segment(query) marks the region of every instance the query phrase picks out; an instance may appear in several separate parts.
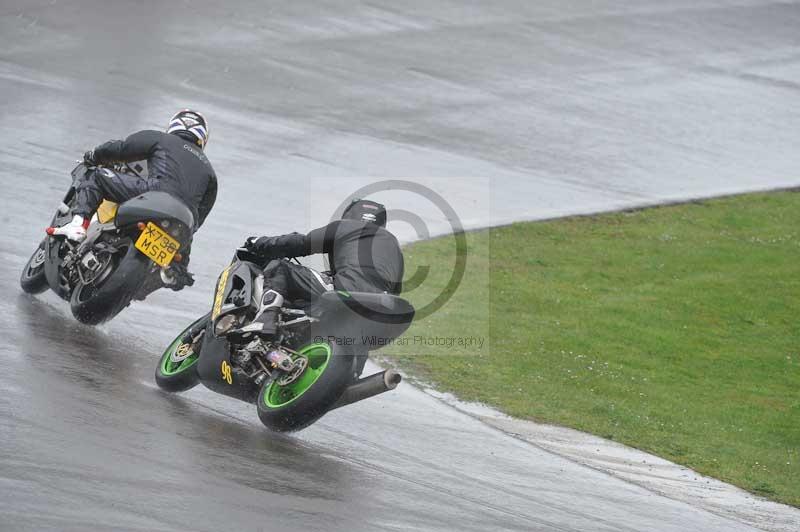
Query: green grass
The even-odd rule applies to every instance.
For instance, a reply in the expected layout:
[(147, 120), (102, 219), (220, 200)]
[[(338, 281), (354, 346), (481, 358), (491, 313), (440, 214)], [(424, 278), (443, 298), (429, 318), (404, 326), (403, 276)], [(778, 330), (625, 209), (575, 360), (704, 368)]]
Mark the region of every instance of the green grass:
[[(642, 449), (775, 500), (800, 507), (800, 193), (782, 192), (731, 197), (706, 202), (510, 226), (468, 234), (469, 251), (466, 278), (446, 306), (412, 327), (407, 335), (488, 335), (490, 344), (470, 355), (441, 346), (396, 345), (386, 350), (400, 366), (460, 398), (485, 402), (513, 416), (574, 427)], [(415, 244), (406, 249), (407, 272), (421, 265), (431, 265), (431, 274), (422, 286), (406, 295), (419, 306), (444, 286), (452, 270), (453, 239), (444, 238)]]

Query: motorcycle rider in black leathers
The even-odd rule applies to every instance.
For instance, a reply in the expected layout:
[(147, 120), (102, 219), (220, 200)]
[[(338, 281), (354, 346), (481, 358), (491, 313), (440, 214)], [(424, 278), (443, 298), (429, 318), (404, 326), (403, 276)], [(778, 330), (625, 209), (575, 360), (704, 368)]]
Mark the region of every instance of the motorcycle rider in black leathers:
[[(229, 333), (243, 338), (255, 334), (268, 339), (276, 333), (278, 313), (286, 298), (292, 302), (303, 301), (311, 304), (322, 294), (330, 290), (344, 290), (350, 292), (363, 292), (401, 294), (403, 279), (403, 253), (394, 235), (386, 230), (386, 209), (379, 203), (367, 200), (355, 200), (345, 210), (341, 219), (306, 234), (294, 233), (279, 236), (251, 237), (236, 251), (241, 259), (258, 263), (264, 268), (264, 291), (259, 312), (251, 323)], [(311, 268), (280, 259), (312, 255), (318, 253), (327, 253), (332, 272), (321, 273)], [(183, 335), (181, 342), (189, 345), (205, 327), (211, 313)], [(365, 353), (357, 353), (359, 362), (355, 375), (360, 374), (367, 357)]]
[[(271, 237), (249, 237), (237, 251), (237, 258), (264, 266), (264, 290), (260, 310), (254, 321), (240, 329), (231, 331), (230, 335), (244, 338), (256, 334), (269, 340), (276, 332), (278, 313), (285, 300), (312, 303), (324, 292), (336, 289), (344, 291), (401, 294), (405, 260), (397, 240), (386, 228), (387, 214), (384, 205), (368, 200), (354, 200), (345, 210), (341, 219), (305, 234), (293, 233)], [(284, 259), (326, 252), (332, 272), (318, 272), (311, 268), (290, 262)], [(211, 312), (183, 335), (181, 343), (192, 344), (197, 335), (206, 328)], [(356, 371), (356, 376), (362, 372), (367, 354), (357, 353), (359, 361)]]
[[(120, 204), (147, 191), (160, 190), (168, 193), (179, 199), (189, 207), (195, 219), (194, 232), (202, 225), (214, 205), (217, 192), (217, 177), (203, 151), (208, 141), (209, 135), (207, 123), (203, 115), (196, 111), (185, 109), (175, 114), (170, 121), (166, 132), (145, 130), (134, 133), (124, 140), (111, 140), (84, 154), (84, 163), (88, 166), (105, 165), (92, 172), (78, 185), (73, 220), (60, 228), (47, 228), (47, 234), (62, 235), (71, 240), (79, 242), (85, 239), (90, 219), (104, 198)], [(184, 267), (188, 264), (188, 250), (181, 264), (171, 269), (181, 278), (171, 277), (162, 271), (162, 281), (176, 290), (194, 282)], [(105, 166), (117, 163), (128, 163), (147, 160), (148, 171), (146, 179), (134, 174), (115, 171)]]
[[(322, 293), (332, 289), (356, 292), (390, 293), (396, 295), (401, 292), (404, 267), (403, 255), (396, 238), (386, 228), (386, 211), (383, 205), (369, 200), (355, 200), (344, 212), (341, 219), (305, 234), (293, 233), (273, 237), (249, 238), (242, 248), (255, 255), (266, 266), (264, 284), (265, 292), (261, 312), (254, 322), (260, 324), (260, 331), (247, 326), (247, 330), (265, 335), (275, 334), (277, 314), (285, 299), (312, 302)], [(319, 253), (327, 253), (332, 275), (322, 274), (310, 268), (281, 259), (306, 256)]]
[[(401, 292), (404, 269), (403, 255), (396, 237), (385, 229), (387, 214), (384, 205), (368, 200), (356, 200), (346, 208), (341, 219), (305, 234), (293, 233), (269, 237), (250, 237), (238, 251), (257, 258), (257, 262), (266, 267), (264, 273), (264, 292), (261, 308), (254, 321), (234, 333), (239, 334), (255, 334), (268, 338), (275, 334), (279, 311), (285, 300), (293, 302), (301, 300), (312, 304), (322, 293), (333, 289), (351, 292), (389, 293), (397, 295)], [(310, 268), (283, 259), (306, 256), (326, 252), (332, 270), (330, 274), (318, 272)], [(366, 354), (359, 354), (358, 374), (366, 361)]]

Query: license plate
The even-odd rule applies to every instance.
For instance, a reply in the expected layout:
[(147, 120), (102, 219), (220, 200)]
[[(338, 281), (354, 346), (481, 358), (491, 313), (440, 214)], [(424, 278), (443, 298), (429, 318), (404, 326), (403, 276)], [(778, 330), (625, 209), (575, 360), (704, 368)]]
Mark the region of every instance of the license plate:
[(162, 267), (167, 267), (172, 261), (175, 254), (180, 247), (180, 243), (152, 222), (148, 222), (146, 226), (135, 243), (135, 247), (154, 262)]

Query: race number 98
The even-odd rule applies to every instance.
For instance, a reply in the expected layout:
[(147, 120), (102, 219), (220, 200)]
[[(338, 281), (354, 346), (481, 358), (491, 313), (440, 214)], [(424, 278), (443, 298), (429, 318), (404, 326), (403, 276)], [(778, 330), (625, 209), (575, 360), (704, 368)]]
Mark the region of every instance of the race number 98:
[(233, 380), (232, 377), (231, 366), (224, 359), (221, 364), (221, 371), (222, 377), (224, 381), (231, 385)]

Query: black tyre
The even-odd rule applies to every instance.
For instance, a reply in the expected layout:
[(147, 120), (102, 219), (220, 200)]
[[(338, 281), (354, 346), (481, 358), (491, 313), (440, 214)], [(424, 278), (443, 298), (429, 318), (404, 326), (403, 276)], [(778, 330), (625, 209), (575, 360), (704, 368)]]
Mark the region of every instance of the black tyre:
[(104, 267), (95, 277), (94, 281), (86, 284), (79, 282), (73, 290), (70, 301), (73, 316), (79, 321), (88, 325), (96, 325), (112, 318), (127, 306), (139, 288), (145, 281), (150, 269), (151, 262), (130, 244), (126, 251), (112, 255), (108, 260)]
[(163, 353), (155, 370), (155, 381), (160, 388), (169, 392), (181, 392), (191, 389), (199, 383), (199, 377), (197, 373), (197, 363), (200, 347), (196, 346), (197, 352), (191, 351), (191, 347), (181, 341), (185, 333), (207, 318), (204, 316), (191, 324), (178, 335)]
[(306, 427), (321, 418), (339, 398), (353, 379), (353, 356), (340, 347), (326, 342), (313, 342), (298, 350), (298, 353), (307, 358), (307, 366), (297, 379), (283, 386), (277, 381), (269, 381), (262, 386), (257, 401), (258, 415), (263, 424), (273, 430), (281, 432), (296, 431)]
[(48, 285), (44, 270), (45, 260), (45, 240), (43, 240), (27, 262), (21, 274), (20, 280), (20, 284), (23, 291), (30, 294), (38, 294), (48, 290)]

